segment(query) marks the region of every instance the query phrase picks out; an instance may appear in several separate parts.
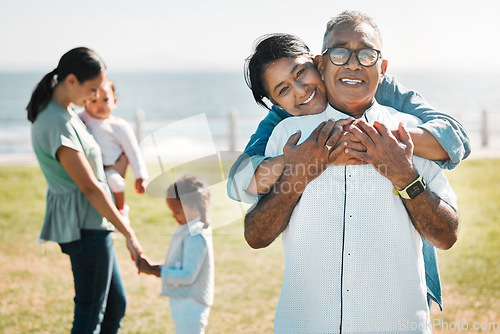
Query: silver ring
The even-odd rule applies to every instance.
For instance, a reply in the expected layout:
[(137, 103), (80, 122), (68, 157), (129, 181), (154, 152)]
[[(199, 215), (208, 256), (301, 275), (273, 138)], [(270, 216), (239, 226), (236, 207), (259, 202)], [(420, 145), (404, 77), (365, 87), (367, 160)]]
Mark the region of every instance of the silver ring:
[(332, 147), (326, 144), (325, 143), (325, 147), (329, 150), (331, 150)]

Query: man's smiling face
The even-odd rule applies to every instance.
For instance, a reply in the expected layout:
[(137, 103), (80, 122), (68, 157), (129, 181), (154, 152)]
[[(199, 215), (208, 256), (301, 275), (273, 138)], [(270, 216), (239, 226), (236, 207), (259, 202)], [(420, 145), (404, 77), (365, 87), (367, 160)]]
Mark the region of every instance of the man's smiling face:
[[(359, 63), (355, 53), (351, 53), (349, 61), (344, 65), (339, 66), (335, 65), (330, 61), (328, 51), (323, 56), (319, 57), (319, 69), (326, 87), (328, 100), (334, 108), (358, 118), (373, 104), (375, 94), (379, 83), (385, 74), (387, 64), (386, 60), (378, 59), (374, 66), (366, 67)], [(333, 28), (328, 39), (327, 47), (343, 47), (350, 50), (360, 50), (366, 48), (381, 50), (381, 44), (380, 37), (373, 27), (366, 23), (343, 23)]]

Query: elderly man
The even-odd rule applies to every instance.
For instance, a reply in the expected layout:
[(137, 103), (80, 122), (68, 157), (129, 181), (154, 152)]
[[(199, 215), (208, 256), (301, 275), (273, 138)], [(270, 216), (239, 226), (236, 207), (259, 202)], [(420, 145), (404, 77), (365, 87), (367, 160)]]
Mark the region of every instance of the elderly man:
[[(401, 121), (408, 127), (418, 126), (418, 120), (377, 104), (374, 97), (378, 84), (384, 76), (388, 62), (381, 57), (381, 36), (376, 26), (368, 17), (356, 12), (344, 12), (329, 23), (325, 37), (324, 53), (319, 59), (319, 68), (326, 86), (330, 105), (322, 114), (287, 118), (276, 127), (265, 150), (267, 156), (285, 155), (285, 168), (273, 191), (259, 201), (257, 208), (249, 212), (245, 220), (245, 235), (249, 243), (270, 242), (282, 231), (285, 254), (285, 270), (282, 291), (275, 318), (275, 333), (399, 332), (430, 332), (429, 310), (426, 301), (426, 289), (421, 236), (439, 248), (448, 249), (456, 242), (458, 225), (455, 196), (440, 168), (430, 161), (413, 156), (411, 139)], [(359, 152), (341, 147), (339, 137), (343, 131), (331, 119), (341, 119), (349, 116), (356, 117), (356, 125), (347, 130), (365, 145), (367, 152)], [(347, 154), (369, 164), (354, 166), (331, 166), (340, 154)], [(277, 219), (270, 225), (266, 226), (264, 216)], [(306, 141), (295, 146), (299, 137), (297, 130)]]

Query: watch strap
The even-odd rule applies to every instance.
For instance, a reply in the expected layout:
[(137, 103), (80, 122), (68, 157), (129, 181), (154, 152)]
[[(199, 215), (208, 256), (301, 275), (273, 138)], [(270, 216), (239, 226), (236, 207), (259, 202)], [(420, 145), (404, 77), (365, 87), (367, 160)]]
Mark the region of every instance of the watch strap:
[(394, 187), (393, 191), (396, 196), (400, 196), (405, 199), (412, 199), (416, 197), (426, 189), (426, 184), (421, 175), (419, 175), (419, 177), (408, 185), (408, 186), (401, 190), (399, 190)]

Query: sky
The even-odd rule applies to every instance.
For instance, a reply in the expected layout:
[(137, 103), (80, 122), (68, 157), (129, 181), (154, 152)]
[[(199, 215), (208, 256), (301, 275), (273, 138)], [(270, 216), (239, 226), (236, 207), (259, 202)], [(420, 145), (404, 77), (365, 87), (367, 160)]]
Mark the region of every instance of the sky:
[(301, 37), (315, 54), (320, 53), (323, 35), (327, 20), (345, 10), (360, 10), (372, 17), (379, 26), (384, 42), (383, 55), (389, 62), (389, 69), (427, 71), (442, 70), (451, 71), (462, 70), (488, 72), (493, 71), (500, 72), (500, 62), (496, 57), (500, 52), (500, 20), (498, 16), (500, 0), (427, 0), (413, 1), (391, 0), (321, 0), (311, 1), (285, 0), (281, 1), (265, 0), (175, 0), (122, 0), (118, 1), (104, 0), (69, 1), (65, 0), (0, 0), (0, 70), (53, 70), (62, 54), (73, 47), (86, 46), (95, 50), (105, 61), (109, 69), (118, 71), (171, 70), (237, 71), (243, 69), (244, 59), (251, 53), (254, 42), (260, 35), (276, 32), (287, 32)]

